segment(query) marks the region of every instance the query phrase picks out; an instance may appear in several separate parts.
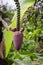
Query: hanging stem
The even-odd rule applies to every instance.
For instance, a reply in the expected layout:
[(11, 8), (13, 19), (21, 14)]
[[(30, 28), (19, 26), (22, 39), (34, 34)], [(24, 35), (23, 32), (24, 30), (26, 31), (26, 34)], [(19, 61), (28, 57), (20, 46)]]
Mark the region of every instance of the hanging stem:
[(18, 0), (14, 0), (17, 8), (17, 29), (19, 32), (20, 28), (20, 4)]

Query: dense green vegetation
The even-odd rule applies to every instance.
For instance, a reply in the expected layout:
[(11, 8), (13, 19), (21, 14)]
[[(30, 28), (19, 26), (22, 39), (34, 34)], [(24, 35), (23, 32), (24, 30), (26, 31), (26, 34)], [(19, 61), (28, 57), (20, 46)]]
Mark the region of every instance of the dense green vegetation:
[[(34, 5), (35, 0), (24, 0), (22, 4), (21, 5), (21, 14), (19, 13), (21, 17), (20, 20), (21, 25), (20, 23), (21, 26), (19, 27), (24, 27), (24, 31), (23, 34), (24, 34), (22, 47), (21, 48), (19, 51), (16, 50), (13, 44), (12, 37), (13, 39), (13, 35), (14, 33), (10, 31), (4, 30), (5, 41), (6, 49), (6, 55), (5, 60), (7, 61), (8, 65), (33, 65), (31, 64), (36, 65), (43, 65), (43, 14), (40, 13), (39, 9), (35, 9), (33, 5)], [(10, 18), (10, 21), (12, 22), (9, 26), (9, 27), (14, 28), (18, 25), (17, 24), (16, 13), (15, 15), (14, 12), (12, 13), (9, 13), (12, 11), (6, 12), (9, 14), (4, 13), (7, 15), (10, 15), (6, 17)], [(14, 14), (14, 16), (13, 18), (13, 14)], [(11, 18), (10, 17), (11, 15)], [(12, 21), (11, 19), (12, 18)]]

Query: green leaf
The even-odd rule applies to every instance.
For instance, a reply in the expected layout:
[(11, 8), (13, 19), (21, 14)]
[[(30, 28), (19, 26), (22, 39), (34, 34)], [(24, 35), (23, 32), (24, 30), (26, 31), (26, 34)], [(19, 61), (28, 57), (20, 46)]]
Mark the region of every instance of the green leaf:
[(36, 0), (24, 0), (24, 3), (30, 2), (34, 2)]
[[(15, 62), (15, 65), (33, 65), (29, 62), (23, 61), (16, 59)], [(14, 65), (14, 63), (12, 64), (13, 65)]]
[(33, 5), (34, 1), (32, 2), (27, 1), (27, 2), (24, 3), (24, 1), (21, 5), (21, 20), (23, 16), (26, 11), (29, 7)]
[[(6, 49), (6, 58), (9, 53), (11, 47), (13, 36), (14, 33), (10, 31), (4, 30), (5, 41)], [(16, 25), (16, 21), (15, 21), (8, 27), (12, 27), (10, 28), (14, 27), (15, 29)]]
[(18, 52), (14, 52), (14, 58), (18, 59), (23, 60), (24, 57)]
[(36, 35), (40, 33), (41, 31), (41, 29), (37, 29), (33, 31), (33, 35)]

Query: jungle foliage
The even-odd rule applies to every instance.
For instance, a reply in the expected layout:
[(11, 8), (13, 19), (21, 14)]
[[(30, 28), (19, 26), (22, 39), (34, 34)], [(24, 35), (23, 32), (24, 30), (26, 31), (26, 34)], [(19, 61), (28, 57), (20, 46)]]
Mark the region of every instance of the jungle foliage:
[[(20, 15), (20, 24), (21, 26), (19, 27), (23, 27), (25, 29), (23, 35), (24, 33), (23, 43), (21, 49), (18, 51), (16, 50), (14, 46), (12, 41), (13, 35), (13, 34), (15, 34), (10, 31), (8, 31), (4, 30), (5, 41), (6, 49), (6, 55), (5, 60), (6, 60), (8, 65), (21, 65), (19, 64), (24, 65), (33, 65), (31, 64), (36, 65), (36, 64), (39, 65), (43, 64), (43, 13), (41, 13), (39, 12), (43, 10), (43, 9), (38, 8), (40, 7), (37, 8), (36, 4), (38, 5), (40, 5), (36, 3), (40, 3), (39, 2), (38, 0), (37, 1), (35, 4), (35, 0), (24, 0), (22, 4), (20, 5), (21, 7), (21, 13), (19, 13)], [(17, 24), (16, 14), (15, 12), (13, 19), (10, 21), (12, 22), (9, 26), (9, 27), (14, 28), (18, 25)], [(40, 0), (40, 1), (42, 5), (43, 2), (41, 2), (43, 0)], [(10, 18), (10, 15), (9, 16)]]

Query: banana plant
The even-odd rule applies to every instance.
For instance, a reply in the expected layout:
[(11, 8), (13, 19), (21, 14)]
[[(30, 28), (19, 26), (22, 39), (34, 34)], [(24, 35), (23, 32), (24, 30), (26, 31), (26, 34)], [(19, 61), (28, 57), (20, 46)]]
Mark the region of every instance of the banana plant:
[[(8, 56), (12, 43), (12, 38), (14, 33), (13, 32), (4, 30), (5, 41), (6, 49), (6, 58)], [(21, 5), (21, 11), (20, 20), (21, 20), (25, 12), (29, 7), (33, 5), (34, 1), (35, 0), (24, 0), (22, 4)], [(16, 18), (15, 14), (12, 20), (12, 24), (8, 27), (11, 28), (9, 27), (16, 28), (16, 25), (18, 29), (19, 29), (20, 26), (17, 26), (17, 24), (18, 25), (16, 19)], [(19, 0), (14, 0), (15, 2)], [(18, 17), (17, 21), (19, 19)], [(26, 1), (26, 2), (25, 3), (25, 1)], [(19, 14), (20, 14), (20, 13), (19, 12)], [(20, 23), (20, 22), (19, 21), (19, 23)]]

